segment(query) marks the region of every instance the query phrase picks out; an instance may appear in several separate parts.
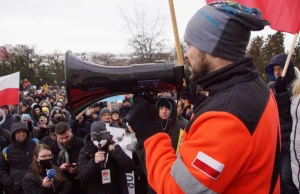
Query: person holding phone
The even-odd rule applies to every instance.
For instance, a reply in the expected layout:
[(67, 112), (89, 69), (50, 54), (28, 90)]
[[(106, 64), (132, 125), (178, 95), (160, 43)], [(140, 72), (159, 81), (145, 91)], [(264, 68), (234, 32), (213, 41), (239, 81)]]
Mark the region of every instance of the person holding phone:
[(81, 183), (77, 176), (77, 166), (75, 165), (72, 166), (73, 163), (77, 163), (77, 158), (78, 160), (79, 153), (84, 144), (82, 139), (74, 136), (70, 127), (68, 123), (64, 122), (60, 122), (56, 125), (55, 132), (57, 136), (57, 141), (52, 144), (51, 147), (51, 152), (52, 152), (54, 156), (52, 161), (57, 165), (61, 167), (60, 168), (63, 173), (72, 183), (72, 194), (82, 194), (83, 192), (82, 188)]

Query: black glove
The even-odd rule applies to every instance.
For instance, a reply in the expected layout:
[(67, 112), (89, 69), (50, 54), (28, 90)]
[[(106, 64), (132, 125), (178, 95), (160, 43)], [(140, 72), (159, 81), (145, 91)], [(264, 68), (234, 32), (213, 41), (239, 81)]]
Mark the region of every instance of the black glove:
[(285, 77), (280, 76), (276, 79), (274, 87), (275, 88), (275, 92), (278, 94), (284, 93), (288, 91), (287, 86), (287, 81)]
[(130, 111), (126, 117), (130, 126), (134, 131), (137, 139), (140, 143), (144, 141), (148, 138), (157, 133), (162, 132), (163, 132), (162, 120), (159, 116), (159, 108), (156, 106), (151, 104), (140, 96), (135, 95), (132, 100), (133, 100), (133, 105)]

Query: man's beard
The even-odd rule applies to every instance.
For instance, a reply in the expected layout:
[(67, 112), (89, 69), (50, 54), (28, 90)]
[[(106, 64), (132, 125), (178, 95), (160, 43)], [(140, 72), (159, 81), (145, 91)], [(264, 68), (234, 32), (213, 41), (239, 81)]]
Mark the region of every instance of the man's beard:
[(196, 63), (196, 66), (192, 67), (190, 62), (187, 58), (188, 67), (189, 65), (192, 74), (191, 76), (191, 80), (194, 82), (202, 78), (208, 74), (209, 74), (209, 68), (210, 64), (207, 59), (206, 55), (204, 53), (200, 53), (198, 57), (195, 63)]

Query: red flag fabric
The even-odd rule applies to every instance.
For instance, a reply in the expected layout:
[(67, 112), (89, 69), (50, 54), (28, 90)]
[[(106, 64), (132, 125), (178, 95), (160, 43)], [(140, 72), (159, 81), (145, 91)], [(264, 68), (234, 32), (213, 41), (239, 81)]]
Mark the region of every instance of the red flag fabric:
[(261, 10), (263, 15), (263, 19), (267, 20), (271, 23), (270, 27), (276, 30), (284, 32), (288, 32), (294, 34), (299, 32), (300, 30), (300, 0), (236, 0), (232, 1), (224, 0), (206, 0), (207, 3), (218, 2), (216, 1), (231, 2), (236, 2), (244, 5), (251, 8), (257, 8)]
[(7, 105), (17, 105), (19, 101), (19, 85), (20, 73), (18, 72), (12, 74), (0, 77), (0, 106)]

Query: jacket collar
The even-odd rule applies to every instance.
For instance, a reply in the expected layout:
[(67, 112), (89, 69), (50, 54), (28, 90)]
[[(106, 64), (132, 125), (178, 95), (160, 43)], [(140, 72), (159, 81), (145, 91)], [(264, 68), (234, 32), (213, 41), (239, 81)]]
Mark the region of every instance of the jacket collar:
[(255, 79), (259, 76), (257, 67), (254, 65), (252, 57), (247, 57), (243, 59), (242, 59), (222, 68), (205, 76), (205, 77), (199, 79), (195, 81), (197, 84), (201, 86), (204, 91), (207, 91), (209, 96), (212, 96), (219, 92), (239, 83), (249, 81)]

